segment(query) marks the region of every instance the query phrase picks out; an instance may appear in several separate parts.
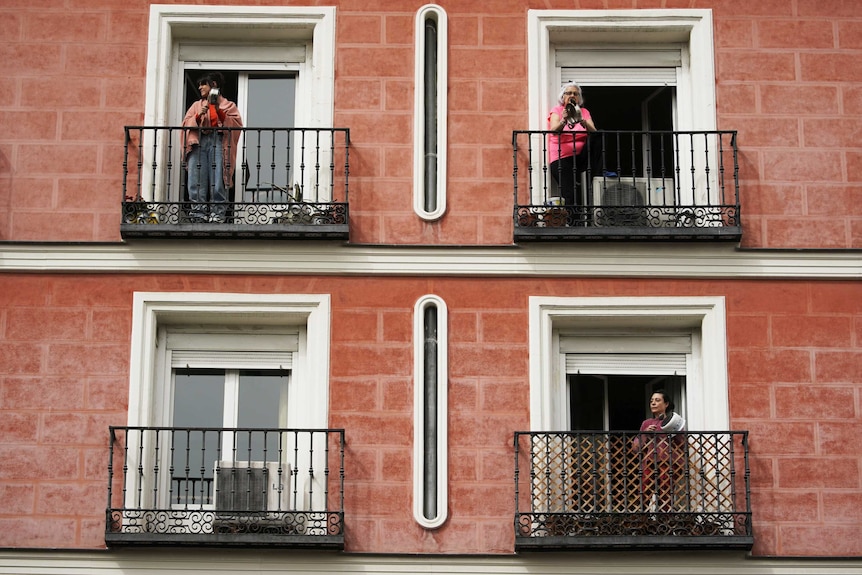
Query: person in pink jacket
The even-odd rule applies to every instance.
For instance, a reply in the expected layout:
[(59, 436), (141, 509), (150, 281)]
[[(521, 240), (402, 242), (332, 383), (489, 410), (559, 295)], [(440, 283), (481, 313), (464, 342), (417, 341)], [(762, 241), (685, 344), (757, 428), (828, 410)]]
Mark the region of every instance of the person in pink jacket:
[(224, 222), (227, 208), (227, 190), (231, 184), (235, 167), (240, 130), (226, 130), (222, 128), (240, 128), (244, 125), (236, 105), (219, 92), (224, 82), (223, 75), (217, 71), (201, 76), (198, 82), (201, 99), (193, 103), (186, 113), (183, 121), (184, 131), (184, 161), (188, 176), (188, 198), (192, 205), (189, 215), (191, 222)]
[(579, 205), (576, 190), (581, 174), (590, 171), (590, 177), (599, 175), (600, 142), (594, 139), (588, 142), (589, 134), (597, 131), (589, 110), (583, 107), (584, 99), (580, 86), (573, 81), (562, 86), (557, 105), (550, 110), (547, 122), (547, 129), (552, 132), (548, 138), (549, 171), (556, 182), (560, 193), (568, 207)]

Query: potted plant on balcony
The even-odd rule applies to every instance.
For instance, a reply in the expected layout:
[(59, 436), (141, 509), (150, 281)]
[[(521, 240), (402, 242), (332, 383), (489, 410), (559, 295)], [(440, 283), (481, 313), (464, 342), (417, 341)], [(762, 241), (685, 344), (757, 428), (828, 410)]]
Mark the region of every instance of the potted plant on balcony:
[(343, 213), (337, 210), (335, 204), (323, 204), (307, 202), (303, 202), (303, 192), (300, 184), (294, 183), (292, 193), (290, 188), (272, 184), (274, 188), (284, 193), (288, 200), (285, 209), (279, 210), (273, 219), (273, 223), (284, 224), (299, 224), (314, 225), (343, 223), (344, 217)]
[(157, 224), (159, 221), (155, 206), (146, 202), (139, 196), (135, 197), (125, 196), (123, 206), (123, 223), (128, 224)]

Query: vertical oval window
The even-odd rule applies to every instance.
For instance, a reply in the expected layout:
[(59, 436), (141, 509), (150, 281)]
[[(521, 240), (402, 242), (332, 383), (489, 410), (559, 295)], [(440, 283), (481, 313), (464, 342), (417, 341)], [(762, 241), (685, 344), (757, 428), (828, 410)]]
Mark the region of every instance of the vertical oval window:
[(444, 301), (437, 296), (427, 295), (418, 300), (414, 309), (414, 499), (413, 510), (415, 520), (425, 528), (432, 529), (440, 527), (447, 520), (448, 498), (448, 487), (447, 388), (448, 384), (447, 351), (447, 309)]
[(444, 213), (446, 208), (447, 80), (448, 73), (447, 62), (448, 35), (446, 11), (440, 6), (431, 4), (421, 7), (417, 13), (415, 25), (414, 174), (414, 210), (420, 217), (429, 221), (439, 219)]

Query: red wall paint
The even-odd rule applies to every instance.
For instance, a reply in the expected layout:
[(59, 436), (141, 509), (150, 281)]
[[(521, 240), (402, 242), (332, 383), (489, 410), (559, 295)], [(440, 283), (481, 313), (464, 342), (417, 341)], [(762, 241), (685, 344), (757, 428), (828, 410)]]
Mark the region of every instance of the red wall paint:
[[(330, 426), (346, 428), (346, 546), (352, 552), (413, 553), (511, 553), (512, 549), (512, 432), (529, 428), (527, 301), (528, 296), (725, 296), (727, 309), (731, 428), (751, 431), (752, 487), (756, 555), (841, 555), (862, 553), (858, 502), (862, 495), (862, 455), (856, 447), (862, 429), (862, 287), (858, 282), (423, 278), (327, 278), (325, 287), (318, 278), (198, 275), (0, 275), (0, 462), (0, 547), (102, 547), (108, 425), (126, 424), (132, 292), (137, 291), (201, 291), (255, 293), (330, 293), (332, 302)], [(449, 392), (450, 520), (437, 531), (424, 531), (412, 520), (412, 323), (415, 300), (429, 292), (445, 299), (449, 312)], [(797, 326), (814, 326), (801, 338)]]
[[(421, 2), (349, 1), (337, 1), (335, 125), (351, 128), (351, 240), (355, 243), (423, 243), (501, 245), (512, 243), (511, 132), (528, 128), (528, 102), (526, 10), (538, 7), (525, 0), (502, 0), (476, 5), (441, 1), (449, 16), (449, 140), (448, 213), (436, 223), (423, 222), (412, 212), (413, 21)], [(750, 247), (862, 248), (862, 202), (857, 201), (862, 179), (862, 72), (859, 68), (862, 7), (851, 1), (796, 0), (715, 0), (694, 3), (713, 10), (718, 127), (739, 130), (743, 244)], [(123, 126), (139, 124), (143, 117), (149, 1), (48, 0), (37, 3), (15, 0), (0, 7), (0, 64), (7, 96), (0, 108), (0, 151), (4, 158), (0, 199), (0, 240), (118, 241), (122, 170)], [(545, 9), (690, 8), (693, 3), (662, 0), (554, 0), (541, 4)], [(279, 4), (299, 5), (305, 2), (290, 0)]]

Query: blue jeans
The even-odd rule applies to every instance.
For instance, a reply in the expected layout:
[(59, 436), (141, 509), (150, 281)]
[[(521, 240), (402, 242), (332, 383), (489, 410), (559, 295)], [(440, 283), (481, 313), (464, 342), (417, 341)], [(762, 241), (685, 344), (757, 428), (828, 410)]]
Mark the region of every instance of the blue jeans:
[(193, 146), (188, 158), (188, 196), (193, 205), (191, 212), (193, 216), (205, 217), (209, 213), (223, 216), (227, 210), (224, 204), (227, 200), (223, 176), (223, 152), (221, 140), (222, 136), (214, 131), (208, 134), (201, 133), (199, 145)]

